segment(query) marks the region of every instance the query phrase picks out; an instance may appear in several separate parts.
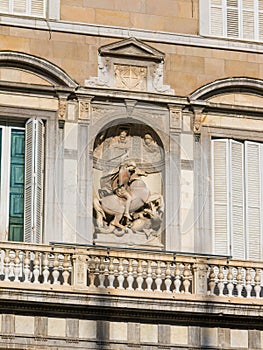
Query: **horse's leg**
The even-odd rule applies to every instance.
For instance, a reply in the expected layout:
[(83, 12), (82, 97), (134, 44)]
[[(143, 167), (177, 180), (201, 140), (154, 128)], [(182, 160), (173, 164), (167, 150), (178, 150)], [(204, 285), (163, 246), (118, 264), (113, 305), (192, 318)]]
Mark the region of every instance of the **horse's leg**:
[(118, 213), (118, 214), (115, 215), (113, 220), (112, 220), (110, 224), (114, 226), (122, 229), (126, 229), (126, 227), (121, 224), (120, 225), (120, 221), (123, 215)]

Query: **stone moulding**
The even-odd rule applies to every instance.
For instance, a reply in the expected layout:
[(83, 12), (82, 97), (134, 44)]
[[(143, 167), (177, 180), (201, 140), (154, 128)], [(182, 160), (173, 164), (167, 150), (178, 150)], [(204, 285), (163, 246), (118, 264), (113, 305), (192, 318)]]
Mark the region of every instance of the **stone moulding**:
[(31, 55), (19, 52), (9, 51), (0, 51), (0, 67), (11, 68), (16, 68), (33, 73), (42, 78), (48, 81), (54, 85), (60, 85), (64, 87), (77, 88), (78, 84), (66, 73), (62, 69), (50, 62), (41, 58)]
[(150, 92), (173, 95), (175, 91), (168, 86), (163, 84), (163, 77), (164, 53), (161, 52), (137, 39), (133, 37), (100, 47), (98, 51), (98, 77), (92, 77), (85, 81), (85, 85), (91, 87), (100, 87), (113, 88), (146, 92)]

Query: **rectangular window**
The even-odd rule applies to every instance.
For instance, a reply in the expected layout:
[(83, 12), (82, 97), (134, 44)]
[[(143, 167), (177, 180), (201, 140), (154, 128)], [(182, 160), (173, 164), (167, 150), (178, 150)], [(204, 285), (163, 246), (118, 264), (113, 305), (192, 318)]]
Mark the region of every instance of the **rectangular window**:
[(263, 41), (263, 0), (200, 0), (200, 34), (205, 35), (210, 35), (218, 37), (229, 38), (253, 41)]
[(42, 209), (43, 157), (43, 133), (44, 129), (42, 121), (37, 119), (29, 119), (24, 128), (9, 126), (0, 126), (0, 204), (0, 231), (3, 237), (11, 241), (23, 241), (37, 243), (41, 242), (42, 222)]
[(262, 259), (263, 241), (263, 223), (262, 219), (263, 209), (263, 176), (262, 172), (263, 156), (263, 144), (249, 141), (241, 142), (229, 139), (216, 139), (212, 141), (212, 163), (213, 185), (213, 210), (214, 254), (231, 255), (235, 258), (242, 259)]
[(15, 15), (28, 16), (46, 18), (47, 10), (47, 0), (1, 0), (0, 3), (0, 13), (12, 14)]

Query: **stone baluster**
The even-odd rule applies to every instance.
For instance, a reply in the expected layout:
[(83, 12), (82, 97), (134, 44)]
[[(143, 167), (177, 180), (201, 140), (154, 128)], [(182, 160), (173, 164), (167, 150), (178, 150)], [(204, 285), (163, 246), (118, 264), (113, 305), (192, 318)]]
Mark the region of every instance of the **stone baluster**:
[(214, 267), (213, 264), (210, 268), (209, 276), (209, 280), (208, 284), (209, 288), (209, 295), (214, 295), (215, 287), (215, 274)]
[(159, 260), (157, 263), (156, 273), (156, 277), (155, 281), (156, 285), (156, 289), (155, 292), (162, 292), (161, 288), (162, 282), (162, 278), (160, 277), (162, 277), (161, 273), (162, 273), (161, 267), (161, 263)]
[(167, 262), (166, 265), (165, 274), (165, 278), (164, 282), (165, 286), (165, 291), (163, 292), (167, 293), (171, 293), (171, 283), (172, 285), (171, 277), (172, 275), (170, 262)]
[(133, 260), (131, 259), (129, 259), (129, 261), (127, 273), (127, 284), (128, 282), (127, 290), (134, 290), (133, 285), (134, 279), (133, 264)]
[(5, 255), (4, 250), (1, 249), (0, 252), (0, 275), (4, 275), (4, 253)]
[(4, 265), (4, 274), (5, 278), (4, 279), (5, 281), (9, 281), (10, 264), (10, 262), (11, 260), (9, 255), (10, 251), (11, 250), (7, 249), (5, 250)]
[(147, 285), (146, 291), (147, 291), (151, 292), (152, 290), (153, 277), (152, 274), (153, 270), (152, 272), (152, 261), (150, 260), (148, 260), (147, 269), (146, 285)]
[(219, 296), (224, 296), (224, 277), (223, 266), (220, 266), (219, 269), (218, 276), (217, 274), (218, 282)]
[(43, 258), (43, 273), (42, 271), (43, 277), (43, 284), (50, 284), (50, 281), (48, 280), (50, 272), (49, 274), (49, 259), (48, 252), (45, 252)]
[(184, 266), (183, 276), (183, 280), (184, 292), (186, 294), (190, 294), (189, 287), (190, 289), (191, 270), (190, 272), (189, 266), (190, 265), (186, 264)]
[(99, 269), (99, 273), (98, 277), (99, 279), (99, 283), (98, 288), (100, 288), (104, 289), (105, 287), (105, 257), (101, 257), (100, 262)]
[(232, 267), (228, 267), (227, 282), (228, 297), (229, 296), (233, 296), (233, 288), (234, 290), (233, 278)]
[(106, 288), (106, 284), (108, 280), (109, 272), (109, 258), (107, 257), (105, 257), (104, 262), (104, 267), (105, 265), (104, 272), (104, 277), (105, 275), (104, 284), (105, 288)]
[[(94, 256), (91, 256), (90, 259), (88, 266), (89, 278), (89, 288), (95, 288), (95, 260)], [(81, 262), (82, 260), (83, 262), (84, 258), (83, 256), (81, 257), (79, 257), (79, 259), (81, 258)]]
[(236, 280), (237, 282), (236, 289), (237, 287), (237, 297), (242, 297), (242, 292), (244, 284), (243, 282), (242, 271), (241, 267), (238, 267), (237, 270)]
[(11, 250), (9, 254), (10, 259), (9, 268), (9, 279), (14, 277), (14, 260), (15, 254), (13, 250)]
[(175, 274), (175, 279), (174, 284), (175, 286), (174, 293), (178, 294), (179, 292), (180, 294), (181, 282), (182, 284), (181, 279), (181, 274), (180, 263), (176, 263)]
[(251, 298), (252, 285), (252, 281), (251, 270), (252, 269), (248, 268), (246, 270), (246, 278), (245, 276), (246, 283), (245, 287), (247, 295), (247, 298)]
[(255, 274), (254, 281), (255, 285), (254, 290), (255, 290), (256, 298), (260, 298), (261, 286), (261, 271), (260, 269), (256, 269)]
[(115, 277), (113, 258), (110, 258), (109, 269), (109, 277), (108, 275), (109, 284), (108, 289), (114, 289), (114, 283)]
[(25, 250), (24, 267), (24, 283), (29, 283), (31, 282), (31, 278), (30, 261), (30, 252), (27, 250), (26, 252)]
[(142, 289), (143, 279), (143, 269), (142, 265), (143, 261), (141, 260), (139, 260), (137, 270), (137, 276), (136, 280), (137, 282), (137, 286), (136, 290), (140, 291), (144, 290)]
[(65, 254), (64, 257), (62, 265), (63, 269), (62, 275), (63, 279), (63, 285), (66, 286), (71, 285), (69, 284), (70, 270), (69, 272), (70, 268), (70, 263), (69, 254)]
[(54, 256), (53, 269), (52, 273), (53, 279), (53, 284), (55, 285), (60, 284), (59, 279), (58, 281), (59, 276), (59, 272), (58, 267), (59, 269), (59, 264), (58, 253), (55, 253)]
[(34, 254), (33, 267), (34, 284), (39, 284), (40, 267), (39, 252), (35, 252)]
[[(126, 286), (127, 284), (128, 270), (129, 261), (126, 259), (124, 259), (123, 262), (123, 268), (124, 284), (124, 285), (125, 290), (127, 286)], [(125, 283), (126, 281), (126, 285)]]
[(20, 265), (21, 263), (19, 255), (19, 250), (17, 250), (15, 251), (14, 264), (14, 282), (20, 282), (19, 278), (20, 272)]
[(122, 290), (124, 289), (123, 285), (124, 281), (124, 273), (123, 258), (121, 258), (120, 257), (117, 271), (118, 275), (117, 274), (118, 285), (117, 289)]
[(98, 286), (98, 282), (100, 274), (100, 263), (101, 261), (99, 257), (98, 256), (94, 258), (95, 265), (94, 276), (95, 277), (94, 280), (94, 286), (96, 287)]

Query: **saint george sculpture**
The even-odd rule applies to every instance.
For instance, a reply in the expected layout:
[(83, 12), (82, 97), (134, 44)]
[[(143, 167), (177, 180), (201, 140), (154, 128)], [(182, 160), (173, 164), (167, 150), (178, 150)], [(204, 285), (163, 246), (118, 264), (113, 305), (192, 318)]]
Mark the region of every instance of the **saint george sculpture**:
[(160, 156), (160, 150), (150, 133), (147, 133), (141, 138), (142, 142), (140, 168), (137, 164), (131, 157), (132, 153), (132, 137), (128, 135), (127, 131), (122, 130), (118, 136), (113, 136), (103, 144), (99, 145), (93, 154), (101, 153), (104, 146), (104, 153), (113, 156), (108, 162), (119, 159), (119, 164), (118, 166), (104, 172), (100, 178), (100, 184), (94, 199), (95, 227), (97, 233), (110, 233), (116, 236), (121, 236), (128, 232), (135, 234), (141, 233), (147, 239), (152, 236), (157, 237), (160, 233), (163, 221), (163, 199), (161, 193), (152, 192), (144, 180), (147, 176), (153, 176), (143, 169), (143, 165), (155, 161), (157, 156)]

